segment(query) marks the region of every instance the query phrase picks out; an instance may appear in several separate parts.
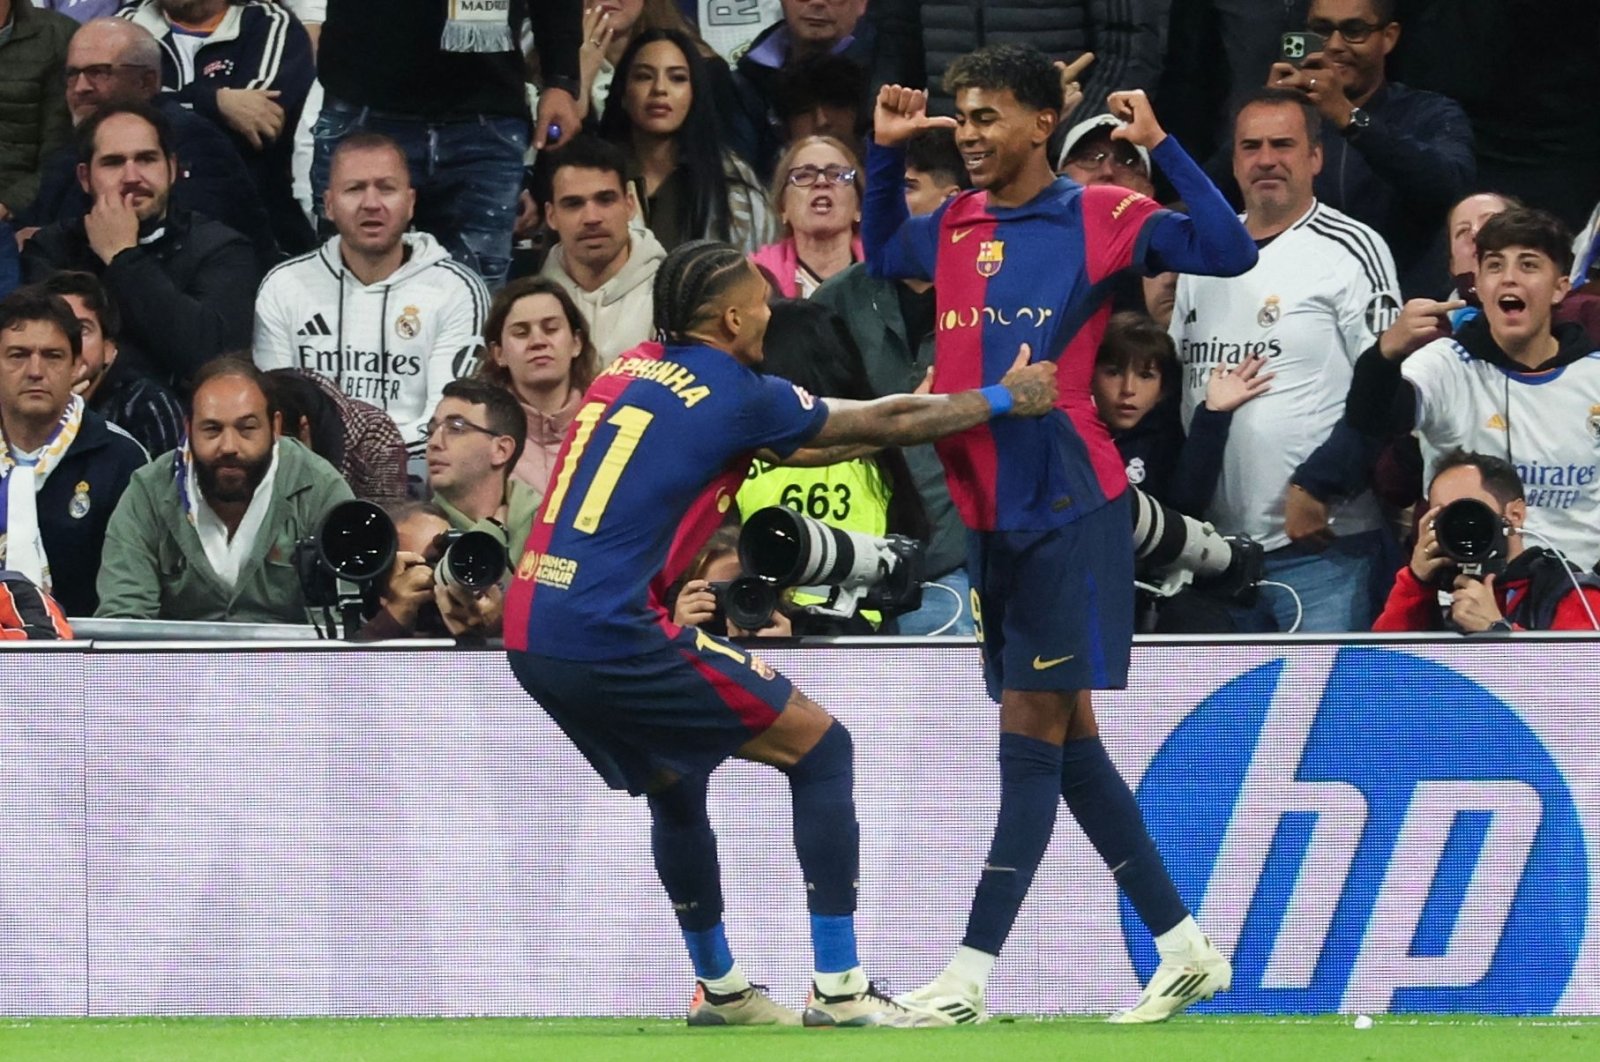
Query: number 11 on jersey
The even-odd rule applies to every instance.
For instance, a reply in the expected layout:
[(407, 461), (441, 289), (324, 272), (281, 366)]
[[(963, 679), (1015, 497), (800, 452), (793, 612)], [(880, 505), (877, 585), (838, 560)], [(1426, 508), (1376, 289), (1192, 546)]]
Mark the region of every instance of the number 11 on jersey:
[[(573, 521), (576, 530), (590, 534), (595, 533), (623, 472), (635, 452), (646, 429), (655, 415), (633, 406), (621, 406), (605, 422), (616, 427), (617, 431), (604, 455)], [(592, 435), (606, 409), (606, 403), (592, 402), (582, 407), (575, 418), (576, 429), (569, 451), (545, 505), (543, 519), (546, 524), (555, 522), (570, 486), (570, 482)]]

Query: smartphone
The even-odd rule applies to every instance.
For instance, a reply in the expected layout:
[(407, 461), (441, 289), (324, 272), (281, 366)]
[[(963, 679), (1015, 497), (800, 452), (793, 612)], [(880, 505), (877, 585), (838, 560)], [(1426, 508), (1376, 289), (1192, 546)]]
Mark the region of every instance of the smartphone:
[(1309, 56), (1323, 51), (1326, 45), (1326, 38), (1319, 34), (1309, 31), (1285, 32), (1282, 37), (1281, 53), (1284, 60), (1297, 67)]

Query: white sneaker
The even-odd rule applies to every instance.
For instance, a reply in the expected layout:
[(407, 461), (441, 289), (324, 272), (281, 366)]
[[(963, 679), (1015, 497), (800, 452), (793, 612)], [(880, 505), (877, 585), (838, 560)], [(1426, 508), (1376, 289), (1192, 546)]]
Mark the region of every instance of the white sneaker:
[(722, 995), (710, 991), (703, 982), (697, 981), (687, 1017), (687, 1024), (691, 1026), (756, 1025), (800, 1025), (800, 1015), (773, 1002), (766, 993), (765, 986), (753, 985), (740, 992)]
[(1231, 987), (1232, 965), (1206, 938), (1204, 948), (1183, 959), (1162, 959), (1136, 1004), (1130, 1008), (1112, 1015), (1107, 1019), (1110, 1023), (1123, 1024), (1151, 1023), (1164, 1021), (1193, 1003), (1207, 999)]
[(900, 1028), (913, 1028), (943, 1026), (950, 1023), (931, 1013), (908, 1008), (885, 996), (869, 983), (864, 992), (834, 996), (825, 995), (813, 985), (802, 1019), (803, 1025), (846, 1027), (881, 1026)]
[(910, 1009), (937, 1016), (947, 1025), (980, 1023), (988, 1020), (985, 1004), (985, 993), (982, 986), (963, 982), (941, 975), (927, 985), (896, 997), (895, 1002)]

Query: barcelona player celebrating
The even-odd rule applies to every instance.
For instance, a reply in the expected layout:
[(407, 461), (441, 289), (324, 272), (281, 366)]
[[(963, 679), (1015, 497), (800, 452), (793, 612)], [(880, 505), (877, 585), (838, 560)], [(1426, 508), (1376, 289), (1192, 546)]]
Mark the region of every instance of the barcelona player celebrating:
[[(1046, 418), (990, 421), (937, 442), (953, 499), (970, 530), (968, 567), (988, 692), (1000, 704), (1000, 811), (961, 947), (936, 980), (898, 999), (953, 1023), (984, 1020), (985, 984), (1047, 846), (1062, 798), (1155, 938), (1162, 961), (1140, 1000), (1113, 1021), (1156, 1022), (1230, 985), (1231, 967), (1196, 926), (1161, 862), (1132, 795), (1101, 745), (1087, 690), (1124, 686), (1132, 639), (1133, 567), (1126, 474), (1090, 397), (1094, 358), (1110, 314), (1107, 283), (1126, 269), (1236, 276), (1256, 264), (1256, 246), (1214, 186), (1156, 121), (1143, 92), (1114, 93), (1109, 108), (1126, 123), (1112, 135), (1148, 150), (1192, 211), (1187, 218), (1125, 188), (1080, 185), (1052, 173), (1045, 150), (1063, 107), (1077, 104), (1076, 75), (1092, 57), (1065, 68), (1029, 48), (999, 44), (964, 56), (950, 66), (944, 84), (956, 100), (956, 119), (928, 117), (925, 93), (888, 85), (877, 98), (863, 225), (869, 268), (877, 276), (932, 280), (938, 296), (933, 392), (959, 391), (993, 382), (1012, 365), (1003, 352), (1025, 343), (1056, 364), (1061, 398)], [(952, 125), (974, 187), (925, 217), (908, 218), (902, 195), (903, 145), (919, 128)]]
[(773, 766), (788, 776), (793, 802), (794, 842), (805, 880), (816, 970), (804, 1024), (913, 1026), (936, 1023), (928, 1014), (900, 1006), (876, 991), (857, 961), (854, 927), (859, 835), (853, 797), (853, 747), (848, 731), (766, 665), (728, 642), (694, 628), (679, 628), (656, 604), (650, 588), (678, 574), (662, 570), (694, 550), (672, 549), (675, 533), (732, 498), (757, 451), (777, 461), (803, 445), (821, 450), (921, 443), (992, 420), (1042, 416), (1056, 405), (1056, 375), (1049, 364), (1030, 365), (1026, 347), (996, 384), (960, 394), (893, 396), (866, 403), (814, 398), (785, 380), (757, 375), (768, 318), (769, 285), (733, 246), (700, 240), (676, 248), (661, 265), (654, 288), (656, 326), (666, 341), (623, 355), (590, 388), (563, 445), (505, 607), (505, 637), (511, 669), (609, 785), (648, 798), (653, 857), (691, 955), (697, 981), (690, 1024), (794, 1024), (801, 1020), (754, 987), (735, 963), (722, 924), (723, 903), (716, 843), (707, 814), (707, 779), (713, 769), (730, 755)]

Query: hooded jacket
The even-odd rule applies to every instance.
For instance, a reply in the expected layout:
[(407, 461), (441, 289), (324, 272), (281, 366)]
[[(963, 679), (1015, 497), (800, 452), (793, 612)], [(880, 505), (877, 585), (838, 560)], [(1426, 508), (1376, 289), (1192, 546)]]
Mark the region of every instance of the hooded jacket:
[(1375, 343), (1356, 362), (1346, 407), (1345, 420), (1365, 436), (1377, 438), (1416, 429), (1429, 480), (1438, 458), (1457, 449), (1503, 457), (1515, 466), (1524, 486), (1528, 507), (1526, 530), (1541, 544), (1555, 546), (1585, 568), (1600, 560), (1600, 359), (1578, 325), (1555, 325), (1556, 353), (1546, 363), (1530, 368), (1513, 361), (1496, 343), (1483, 316), (1466, 323), (1452, 336), (1431, 342), (1401, 361), (1386, 360)]
[(268, 273), (257, 295), (253, 356), (261, 369), (305, 368), (331, 378), (345, 395), (382, 408), (397, 424), (411, 456), (421, 456), (426, 446), (420, 434), (450, 380), (470, 374), (478, 350), (489, 299), (485, 285), (472, 270), (452, 260), (442, 246), (427, 233), (405, 233), (405, 259), (393, 275), (370, 285), (363, 284), (345, 267), (337, 235), (317, 250), (289, 260)]
[(636, 225), (630, 226), (631, 246), (628, 260), (617, 274), (592, 292), (582, 289), (567, 271), (565, 246), (556, 246), (548, 256), (540, 275), (560, 284), (576, 302), (589, 325), (591, 337), (603, 365), (608, 365), (620, 354), (652, 338), (654, 330), (653, 283), (660, 264), (666, 256), (665, 248), (649, 230)]

